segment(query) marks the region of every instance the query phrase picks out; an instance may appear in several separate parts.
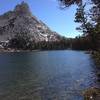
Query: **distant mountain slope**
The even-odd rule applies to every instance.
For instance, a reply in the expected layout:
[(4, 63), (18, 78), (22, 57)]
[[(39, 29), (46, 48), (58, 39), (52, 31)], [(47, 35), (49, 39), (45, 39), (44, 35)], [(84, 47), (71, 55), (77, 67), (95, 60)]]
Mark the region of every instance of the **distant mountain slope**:
[(60, 35), (55, 32), (51, 31), (50, 28), (41, 21), (39, 20), (34, 16), (32, 14), (30, 11), (28, 4), (24, 2), (21, 2), (23, 3), (17, 5), (13, 11), (10, 11), (0, 16), (0, 41), (6, 41), (7, 39), (11, 39), (18, 33), (22, 33), (20, 34), (27, 33), (29, 34), (31, 39), (37, 42), (40, 41), (59, 41)]

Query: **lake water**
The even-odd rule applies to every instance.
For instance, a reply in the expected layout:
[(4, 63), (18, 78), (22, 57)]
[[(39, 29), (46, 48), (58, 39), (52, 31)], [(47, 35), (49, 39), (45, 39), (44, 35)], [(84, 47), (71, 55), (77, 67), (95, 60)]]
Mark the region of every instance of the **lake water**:
[(94, 70), (94, 64), (89, 54), (85, 54), (85, 52), (80, 51), (76, 51), (66, 50), (64, 51), (42, 51), (30, 52), (24, 53), (26, 52), (20, 53), (1, 53), (0, 56), (0, 100), (83, 100), (82, 92), (86, 89), (92, 86), (97, 85), (96, 82), (96, 78)]

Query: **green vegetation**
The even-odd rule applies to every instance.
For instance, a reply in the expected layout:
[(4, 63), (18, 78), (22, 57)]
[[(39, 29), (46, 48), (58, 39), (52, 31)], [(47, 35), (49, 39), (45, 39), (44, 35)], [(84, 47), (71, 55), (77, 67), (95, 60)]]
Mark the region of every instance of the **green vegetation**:
[(9, 41), (9, 43), (8, 47), (13, 49), (24, 50), (59, 50), (63, 49), (61, 50), (68, 49), (70, 46), (70, 39), (68, 39), (64, 38), (64, 37), (59, 40), (60, 41), (50, 41), (46, 42), (48, 41), (44, 41), (36, 42), (31, 40), (29, 36), (25, 33), (26, 34), (18, 34), (13, 38)]
[[(92, 55), (97, 66), (97, 71), (98, 81), (100, 81), (100, 0), (85, 0), (87, 1), (83, 0), (59, 0), (61, 4), (61, 7), (64, 8), (68, 7), (74, 4), (78, 5), (77, 6), (75, 17), (75, 22), (79, 23), (81, 25), (75, 29), (80, 30), (83, 34), (82, 36), (78, 37), (75, 38), (72, 43), (72, 49), (83, 50), (91, 50), (93, 52)], [(93, 88), (89, 88), (91, 89), (87, 89), (84, 94), (85, 100), (99, 100), (100, 98), (100, 87), (99, 89)]]
[(77, 7), (75, 17), (75, 22), (79, 23), (80, 25), (80, 26), (76, 28), (78, 30), (82, 32), (83, 34), (82, 36), (76, 37), (76, 38), (72, 40), (71, 45), (72, 43), (72, 49), (83, 50), (90, 50), (95, 51), (97, 52), (93, 54), (94, 58), (95, 58), (97, 63), (99, 63), (100, 61), (100, 0), (96, 0), (84, 1), (83, 3), (83, 0), (59, 0), (61, 4), (62, 9), (63, 8), (68, 7), (74, 4), (77, 4)]
[(30, 36), (26, 33), (18, 33), (14, 36), (15, 37), (9, 40), (9, 44), (8, 47), (16, 49), (23, 49), (24, 50), (34, 48), (32, 47), (34, 43), (34, 42), (30, 40)]
[(93, 57), (95, 61), (98, 68), (100, 68), (100, 51), (97, 52), (96, 50), (93, 54)]

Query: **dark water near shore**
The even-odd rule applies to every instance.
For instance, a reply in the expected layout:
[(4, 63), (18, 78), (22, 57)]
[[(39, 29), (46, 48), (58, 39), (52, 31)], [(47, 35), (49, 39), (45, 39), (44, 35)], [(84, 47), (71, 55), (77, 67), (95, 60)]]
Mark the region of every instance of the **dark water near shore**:
[(17, 53), (1, 53), (0, 56), (0, 100), (83, 100), (82, 92), (86, 89), (92, 86), (97, 85), (96, 82), (96, 77), (94, 71), (94, 65), (92, 60), (89, 54), (85, 54), (85, 52), (79, 51), (39, 51), (41, 52), (37, 52)]

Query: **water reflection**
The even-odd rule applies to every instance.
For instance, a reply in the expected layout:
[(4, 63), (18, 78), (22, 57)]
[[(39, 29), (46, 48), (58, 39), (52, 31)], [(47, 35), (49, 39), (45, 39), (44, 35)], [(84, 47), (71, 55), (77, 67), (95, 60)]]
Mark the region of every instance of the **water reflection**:
[(45, 52), (41, 52), (21, 53), (10, 53), (0, 54), (0, 98), (3, 100), (50, 100), (83, 100), (81, 93), (83, 90), (91, 86), (95, 85), (95, 80), (94, 78), (95, 76), (93, 72), (95, 70), (92, 68), (93, 64), (89, 55), (84, 53), (85, 52), (69, 51), (43, 51)]

